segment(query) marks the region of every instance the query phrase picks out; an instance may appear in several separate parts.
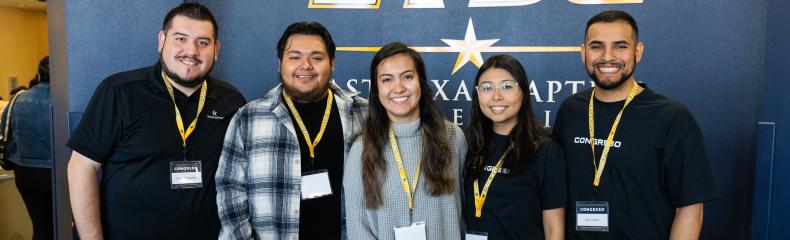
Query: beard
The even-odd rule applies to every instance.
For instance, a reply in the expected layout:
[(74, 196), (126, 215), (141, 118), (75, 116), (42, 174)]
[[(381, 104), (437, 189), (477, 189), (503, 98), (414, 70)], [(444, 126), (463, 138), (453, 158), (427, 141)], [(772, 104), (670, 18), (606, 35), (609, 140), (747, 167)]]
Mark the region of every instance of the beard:
[[(172, 80), (178, 84), (185, 87), (192, 88), (199, 86), (200, 84), (204, 82), (209, 74), (213, 69), (213, 62), (208, 70), (203, 74), (198, 75), (193, 78), (187, 79), (181, 77), (177, 74), (169, 69), (167, 65), (163, 60), (160, 53), (160, 62), (163, 72)], [(200, 62), (197, 58), (192, 60)]]
[(316, 102), (322, 100), (325, 96), (329, 87), (329, 81), (324, 82), (326, 83), (320, 84), (315, 88), (307, 92), (303, 92), (295, 87), (285, 83), (281, 77), (281, 82), (284, 90), (290, 97), (296, 101), (303, 102)]
[(588, 68), (587, 72), (590, 78), (594, 80), (595, 86), (599, 87), (605, 90), (612, 90), (618, 88), (630, 78), (631, 78), (635, 70), (636, 66), (634, 62), (632, 65), (633, 67), (630, 71), (624, 74), (621, 78), (616, 81), (612, 82), (607, 82), (602, 79), (598, 78), (598, 77), (595, 73), (595, 66), (593, 65), (592, 69)]

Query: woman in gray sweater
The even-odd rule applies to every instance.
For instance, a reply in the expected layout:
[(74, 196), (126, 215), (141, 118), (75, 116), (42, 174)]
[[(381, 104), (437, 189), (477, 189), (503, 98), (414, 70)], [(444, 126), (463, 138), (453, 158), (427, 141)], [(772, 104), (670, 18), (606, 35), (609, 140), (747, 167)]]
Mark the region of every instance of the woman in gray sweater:
[(461, 159), (466, 153), (466, 145), (462, 131), (455, 125), (446, 120), (432, 99), (433, 93), (427, 82), (424, 64), (419, 54), (402, 43), (392, 43), (385, 46), (374, 56), (371, 66), (371, 88), (369, 96), (369, 112), (363, 129), (354, 142), (345, 165), (343, 183), (345, 194), (346, 224), (349, 239), (430, 239), (435, 240), (460, 239), (462, 219), (459, 175), (461, 170)]

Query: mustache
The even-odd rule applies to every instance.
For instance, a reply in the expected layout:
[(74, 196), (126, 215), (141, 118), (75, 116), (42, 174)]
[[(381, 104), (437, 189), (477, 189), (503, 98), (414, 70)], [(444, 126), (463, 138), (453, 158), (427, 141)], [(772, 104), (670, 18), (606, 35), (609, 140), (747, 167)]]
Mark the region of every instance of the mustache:
[(594, 68), (595, 67), (599, 67), (603, 65), (609, 65), (619, 67), (623, 67), (625, 64), (621, 62), (618, 62), (610, 61), (608, 62), (599, 62), (593, 63)]
[(190, 60), (196, 62), (198, 64), (202, 64), (203, 62), (203, 61), (197, 58), (193, 55), (182, 55), (180, 56), (176, 56), (176, 59), (181, 60)]

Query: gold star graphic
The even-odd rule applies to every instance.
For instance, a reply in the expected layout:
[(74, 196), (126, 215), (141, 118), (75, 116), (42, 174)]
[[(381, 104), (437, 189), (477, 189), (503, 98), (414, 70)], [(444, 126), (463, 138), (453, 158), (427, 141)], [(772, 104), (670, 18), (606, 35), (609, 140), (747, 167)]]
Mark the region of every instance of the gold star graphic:
[[(575, 46), (493, 46), (499, 39), (477, 40), (472, 20), (470, 17), (465, 36), (463, 40), (447, 39), (440, 39), (449, 46), (408, 46), (418, 52), (443, 53), (449, 53), (458, 52), (459, 54), (451, 75), (453, 75), (461, 68), (470, 61), (479, 68), (484, 63), (481, 52), (498, 53), (547, 53), (551, 52), (558, 53), (579, 52), (581, 47)], [(382, 47), (372, 46), (350, 46), (348, 47), (336, 47), (337, 51), (356, 52), (377, 52)]]
[(463, 40), (445, 39), (440, 39), (451, 47), (453, 51), (459, 52), (456, 62), (451, 75), (453, 75), (463, 66), (470, 61), (478, 67), (482, 66), (483, 60), (481, 52), (486, 52), (492, 45), (496, 43), (499, 39), (478, 40), (475, 33), (472, 19), (469, 18), (465, 36)]

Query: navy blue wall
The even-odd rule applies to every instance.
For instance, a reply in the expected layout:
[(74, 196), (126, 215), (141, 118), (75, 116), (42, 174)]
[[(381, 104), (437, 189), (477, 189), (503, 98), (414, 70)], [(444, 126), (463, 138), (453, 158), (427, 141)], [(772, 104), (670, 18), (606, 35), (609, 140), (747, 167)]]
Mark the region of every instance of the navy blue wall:
[(790, 180), (790, 143), (787, 139), (790, 134), (790, 96), (788, 92), (790, 85), (790, 44), (790, 2), (779, 0), (769, 0), (767, 6), (767, 33), (765, 67), (765, 78), (763, 83), (762, 108), (760, 119), (762, 123), (759, 131), (757, 163), (755, 180), (754, 231), (753, 235), (754, 239), (790, 239), (790, 214), (790, 207), (785, 203), (790, 202), (790, 190), (786, 185)]
[[(696, 117), (705, 135), (706, 146), (722, 198), (706, 205), (703, 235), (705, 239), (747, 239), (749, 234), (752, 197), (752, 182), (758, 114), (764, 69), (766, 29), (786, 27), (775, 23), (766, 27), (767, 0), (749, 0), (717, 1), (647, 0), (642, 4), (616, 5), (579, 5), (559, 0), (543, 1), (527, 6), (491, 8), (469, 8), (466, 1), (445, 1), (444, 9), (403, 9), (403, 0), (383, 0), (379, 9), (307, 9), (308, 1), (278, 1), (239, 0), (235, 1), (202, 1), (213, 10), (219, 21), (222, 46), (215, 75), (236, 85), (249, 100), (260, 96), (278, 82), (276, 50), (276, 42), (284, 28), (291, 22), (309, 20), (322, 22), (330, 29), (338, 46), (380, 46), (391, 41), (402, 41), (415, 46), (448, 46), (439, 39), (463, 39), (470, 17), (474, 22), (477, 39), (501, 39), (493, 46), (576, 46), (583, 41), (584, 24), (589, 17), (603, 10), (614, 8), (627, 10), (634, 15), (640, 25), (640, 38), (646, 45), (645, 55), (635, 71), (637, 80), (646, 82), (650, 88), (685, 103)], [(156, 36), (166, 11), (181, 2), (171, 0), (152, 3), (145, 1), (70, 1), (66, 4), (67, 14), (69, 112), (82, 112), (97, 84), (111, 73), (146, 66), (157, 61)], [(572, 94), (571, 84), (578, 81), (580, 90), (591, 86), (576, 51), (557, 53), (510, 53), (523, 62), (536, 87), (535, 108), (539, 119), (554, 118), (553, 112), (564, 98)], [(463, 95), (454, 100), (459, 88), (473, 91), (472, 81), (477, 68), (469, 62), (455, 74), (451, 74), (458, 53), (424, 53), (430, 79), (440, 82), (448, 80), (444, 88), (449, 99), (438, 98), (449, 118), (454, 116), (454, 109), (460, 109), (460, 122), (464, 122), (469, 103)], [(335, 79), (344, 89), (350, 86), (366, 92), (369, 62), (373, 52), (338, 52)], [(787, 68), (769, 66), (768, 77), (780, 82), (778, 76), (785, 75)], [(776, 110), (775, 116), (787, 108), (786, 96), (783, 108)], [(779, 11), (770, 16), (787, 19)], [(784, 63), (788, 62), (786, 57), (769, 55), (767, 59), (784, 57)], [(787, 4), (777, 0), (772, 5)], [(777, 39), (773, 46), (782, 45)], [(484, 52), (483, 58), (493, 54)], [(558, 86), (563, 86), (552, 96)]]
[(66, 1), (66, 16), (69, 92), (70, 111), (75, 112), (83, 111), (98, 83), (112, 73), (148, 66), (156, 62), (159, 58), (157, 51), (157, 35), (160, 30), (164, 16), (170, 9), (183, 2), (179, 0), (135, 1), (110, 1), (92, 0), (90, 1)]
[[(643, 4), (625, 5), (577, 5), (564, 1), (542, 1), (529, 6), (498, 8), (468, 8), (465, 1), (445, 1), (445, 9), (402, 9), (403, 1), (383, 0), (379, 9), (307, 9), (307, 1), (236, 1), (233, 5), (204, 0), (218, 16), (222, 30), (223, 51), (217, 70), (218, 75), (237, 84), (248, 97), (258, 97), (278, 82), (275, 46), (280, 33), (291, 22), (308, 20), (322, 22), (329, 28), (339, 46), (380, 46), (391, 41), (402, 41), (415, 46), (446, 46), (440, 39), (462, 39), (470, 16), (474, 22), (477, 39), (502, 39), (493, 46), (575, 46), (582, 42), (585, 21), (597, 12), (612, 8), (624, 9), (632, 13), (640, 24), (640, 37), (646, 46), (645, 55), (636, 72), (636, 79), (647, 82), (651, 88), (687, 104), (696, 117), (705, 134), (706, 145), (714, 173), (723, 197), (707, 205), (703, 237), (707, 239), (748, 238), (751, 212), (750, 206), (755, 148), (752, 144), (743, 144), (744, 139), (755, 139), (760, 86), (763, 71), (766, 1), (647, 1)], [(512, 53), (524, 63), (531, 79), (535, 81), (539, 98), (534, 98), (539, 119), (544, 119), (544, 111), (555, 111), (563, 98), (573, 93), (568, 84), (572, 81), (589, 81), (575, 52), (565, 53)], [(466, 100), (452, 101), (456, 92), (464, 80), (470, 90), (476, 68), (470, 63), (451, 76), (457, 53), (423, 53), (431, 80), (450, 80), (445, 87), (449, 100), (437, 98), (444, 104), (447, 117), (453, 117), (452, 109), (469, 109)], [(368, 69), (372, 53), (338, 52), (335, 80), (345, 87), (350, 79), (353, 87), (359, 89), (368, 86), (353, 83), (369, 78)], [(549, 81), (558, 81), (565, 87), (549, 102)], [(492, 53), (482, 53), (485, 58)], [(590, 87), (589, 83), (579, 88)]]
[(52, 86), (53, 124), (53, 137), (55, 164), (53, 183), (56, 188), (55, 197), (56, 204), (54, 216), (56, 239), (72, 239), (72, 220), (67, 192), (66, 167), (71, 151), (66, 145), (70, 131), (77, 123), (95, 88), (101, 80), (113, 73), (141, 67), (155, 63), (158, 58), (157, 49), (157, 36), (164, 16), (168, 10), (182, 2), (174, 0), (144, 1), (119, 1), (85, 0), (81, 1), (49, 0), (48, 6)]

